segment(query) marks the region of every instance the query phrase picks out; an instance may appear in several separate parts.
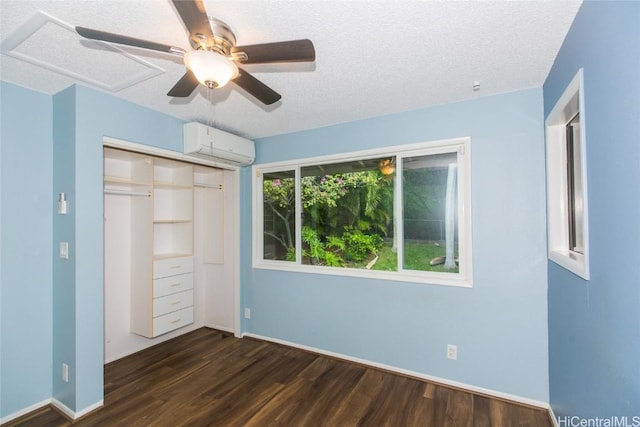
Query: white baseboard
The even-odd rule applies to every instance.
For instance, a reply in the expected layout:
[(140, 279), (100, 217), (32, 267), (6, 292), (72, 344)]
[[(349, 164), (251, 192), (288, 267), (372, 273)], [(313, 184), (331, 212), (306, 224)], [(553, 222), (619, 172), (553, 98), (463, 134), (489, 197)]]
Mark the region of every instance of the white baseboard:
[(71, 420), (75, 420), (95, 410), (100, 408), (104, 405), (104, 401), (101, 400), (78, 412), (73, 411), (67, 406), (58, 400), (52, 397), (51, 403), (55, 408), (61, 412)]
[(550, 416), (554, 427), (559, 427), (558, 421), (557, 418), (554, 413), (553, 408), (549, 405), (548, 409), (549, 413), (549, 417)]
[(7, 423), (29, 413), (50, 405), (54, 407), (61, 412), (68, 418), (71, 420), (75, 420), (103, 406), (104, 404), (103, 400), (102, 400), (78, 412), (73, 411), (67, 406), (55, 398), (50, 398), (27, 407), (21, 410), (0, 419), (0, 425)]
[(0, 419), (0, 425), (7, 423), (22, 416), (46, 406), (52, 403), (52, 399), (50, 398), (42, 401), (38, 403), (31, 405), (16, 412), (12, 414), (6, 416)]
[(235, 332), (233, 328), (226, 327), (211, 323), (205, 323), (204, 326), (205, 327), (221, 331), (230, 333), (235, 335)]
[(550, 405), (546, 402), (540, 401), (524, 397), (475, 386), (468, 384), (450, 380), (392, 366), (329, 351), (274, 338), (251, 333), (243, 333), (243, 337), (249, 337), (284, 345), (336, 358), (389, 371), (416, 378), (470, 391), (471, 392), (477, 393), (515, 402), (543, 409), (550, 410)]
[(51, 404), (58, 410), (63, 413), (66, 417), (72, 420), (76, 419), (75, 411), (72, 410), (67, 406), (58, 400), (59, 399), (52, 398)]

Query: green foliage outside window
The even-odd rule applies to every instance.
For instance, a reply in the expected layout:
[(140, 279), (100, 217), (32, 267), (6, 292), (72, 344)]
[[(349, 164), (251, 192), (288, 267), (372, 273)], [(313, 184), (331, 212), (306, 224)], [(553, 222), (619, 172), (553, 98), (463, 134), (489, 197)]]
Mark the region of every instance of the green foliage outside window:
[[(393, 188), (392, 180), (382, 175), (375, 169), (355, 172), (330, 174), (319, 176), (304, 176), (301, 180), (302, 208), (302, 222), (303, 262), (313, 264), (343, 267), (353, 261), (360, 262), (371, 256), (382, 246), (383, 236), (387, 236), (392, 230)], [(264, 177), (263, 182), (263, 198), (266, 215), (274, 218), (274, 224), (268, 231), (265, 226), (265, 237), (278, 242), (280, 253), (285, 253), (284, 260), (295, 261), (294, 215), (295, 209), (295, 181), (291, 178), (279, 178), (275, 177)]]
[[(381, 159), (373, 159), (365, 163), (358, 161), (336, 164), (307, 166), (300, 168), (301, 216), (301, 263), (337, 267), (368, 268), (396, 271), (398, 269), (396, 244), (398, 236), (394, 236), (394, 175), (383, 175), (378, 168)], [(402, 218), (395, 218), (403, 224), (403, 268), (411, 270), (434, 271), (451, 271), (442, 267), (445, 257), (444, 225), (448, 172), (447, 164), (457, 161), (455, 153), (409, 158), (398, 179), (402, 179)], [(295, 174), (293, 170), (263, 174), (264, 259), (296, 261), (295, 216)], [(457, 233), (454, 229), (454, 255), (457, 259)]]

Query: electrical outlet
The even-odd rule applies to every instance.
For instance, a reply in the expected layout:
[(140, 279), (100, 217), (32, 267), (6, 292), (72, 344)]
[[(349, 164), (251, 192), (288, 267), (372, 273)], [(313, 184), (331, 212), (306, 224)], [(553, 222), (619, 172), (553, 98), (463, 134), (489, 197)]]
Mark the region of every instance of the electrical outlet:
[(250, 319), (251, 317), (251, 309), (249, 308), (245, 308), (244, 313), (245, 320), (246, 319)]
[(457, 346), (452, 344), (447, 344), (447, 358), (453, 360), (457, 360)]
[(62, 380), (66, 383), (68, 383), (69, 379), (69, 367), (67, 364), (63, 363), (62, 366)]

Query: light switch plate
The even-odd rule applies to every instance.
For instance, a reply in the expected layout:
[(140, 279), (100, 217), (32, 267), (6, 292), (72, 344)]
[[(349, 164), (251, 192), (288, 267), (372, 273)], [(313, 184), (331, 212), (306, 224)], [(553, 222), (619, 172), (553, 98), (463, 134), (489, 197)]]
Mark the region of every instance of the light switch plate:
[(68, 242), (60, 242), (59, 245), (59, 257), (62, 259), (67, 259), (69, 258), (68, 247)]

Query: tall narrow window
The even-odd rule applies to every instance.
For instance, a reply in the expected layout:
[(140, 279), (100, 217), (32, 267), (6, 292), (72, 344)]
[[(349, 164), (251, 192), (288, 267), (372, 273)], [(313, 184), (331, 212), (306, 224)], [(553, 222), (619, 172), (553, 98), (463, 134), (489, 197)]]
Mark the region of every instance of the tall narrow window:
[(585, 140), (586, 136), (584, 131), (585, 119), (582, 69), (577, 74), (560, 97), (546, 120), (547, 185), (548, 233), (548, 251), (550, 260), (585, 279), (589, 280), (589, 257), (587, 184)]
[(568, 229), (569, 249), (582, 254), (584, 253), (584, 237), (583, 233), (584, 223), (584, 213), (582, 175), (582, 159), (580, 129), (580, 116), (578, 112), (569, 122), (566, 126), (567, 163), (568, 223)]
[(263, 256), (265, 260), (278, 260), (295, 261), (296, 257), (295, 246), (295, 172), (290, 170), (264, 174), (263, 179)]
[(458, 223), (457, 161), (457, 152), (432, 155), (426, 155), (404, 158), (402, 163), (403, 167), (403, 268), (407, 270), (450, 272), (458, 273)]

